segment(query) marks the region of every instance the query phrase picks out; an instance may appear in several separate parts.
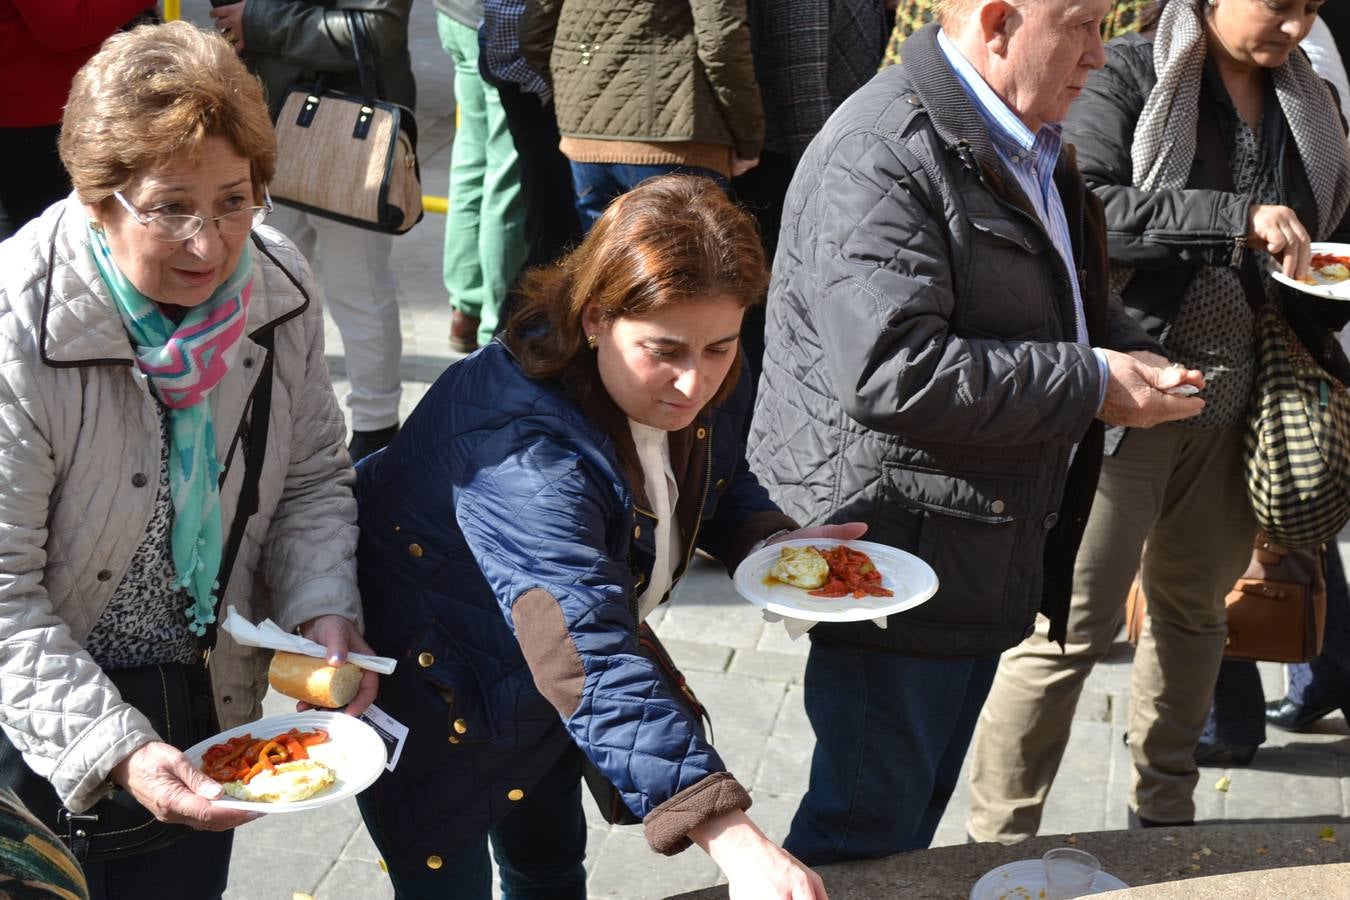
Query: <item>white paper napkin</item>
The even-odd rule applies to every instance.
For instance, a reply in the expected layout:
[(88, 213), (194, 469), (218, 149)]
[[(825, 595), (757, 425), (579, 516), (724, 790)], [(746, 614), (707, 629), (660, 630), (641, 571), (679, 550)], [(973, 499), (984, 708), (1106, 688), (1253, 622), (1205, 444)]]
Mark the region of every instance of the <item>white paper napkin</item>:
[[(795, 641), (809, 631), (818, 622), (814, 620), (809, 620), (783, 616), (765, 609), (762, 613), (763, 618), (766, 622), (773, 623), (782, 622), (789, 637)], [(871, 620), (877, 627), (883, 630), (887, 628), (887, 617), (880, 617)]]
[[(255, 625), (249, 622), (230, 605), (227, 609), (227, 615), (220, 627), (231, 635), (235, 641), (243, 645), (287, 651), (326, 660), (327, 650), (321, 644), (298, 635), (286, 632), (268, 618)], [(390, 658), (350, 652), (347, 660), (360, 667), (387, 675), (393, 673), (397, 660)]]

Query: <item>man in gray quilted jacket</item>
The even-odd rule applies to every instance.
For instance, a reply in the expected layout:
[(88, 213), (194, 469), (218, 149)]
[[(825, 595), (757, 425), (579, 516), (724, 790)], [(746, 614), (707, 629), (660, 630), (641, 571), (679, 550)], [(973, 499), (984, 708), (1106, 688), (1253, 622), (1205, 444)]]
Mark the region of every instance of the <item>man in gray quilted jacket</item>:
[(821, 623), (814, 628), (805, 684), (805, 706), (817, 737), (810, 784), (784, 846), (810, 866), (927, 847), (952, 792), (1000, 652), (1024, 639), (1040, 609), (1062, 641), (1072, 564), (1101, 464), (1103, 422), (1143, 427), (1197, 414), (1204, 401), (1171, 393), (1204, 387), (1200, 373), (1173, 367), (1109, 293), (1102, 207), (1083, 185), (1070, 147), (1061, 147), (1058, 123), (1090, 72), (1105, 62), (1098, 30), (1110, 0), (945, 0), (935, 23), (920, 30), (903, 47), (903, 64), (883, 71), (843, 104), (808, 148), (789, 191), (768, 305), (764, 369), (750, 440), (752, 466), (786, 513), (803, 522), (868, 521), (870, 539), (915, 553), (935, 569), (941, 588), (928, 602), (883, 622)]

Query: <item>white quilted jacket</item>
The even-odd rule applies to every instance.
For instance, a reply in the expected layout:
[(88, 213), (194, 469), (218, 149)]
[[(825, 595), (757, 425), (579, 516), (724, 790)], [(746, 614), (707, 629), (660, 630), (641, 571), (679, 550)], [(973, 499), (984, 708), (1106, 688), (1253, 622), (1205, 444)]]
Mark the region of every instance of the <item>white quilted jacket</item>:
[[(48, 778), (68, 807), (81, 812), (103, 795), (111, 769), (134, 749), (157, 738), (145, 717), (125, 702), (82, 646), (122, 578), (151, 518), (160, 461), (160, 419), (145, 379), (134, 366), (130, 341), (89, 254), (84, 208), (73, 198), (53, 207), (0, 246), (0, 725), (34, 770)], [(334, 612), (359, 621), (360, 605), (355, 579), (356, 511), (343, 425), (323, 355), (323, 320), (310, 270), (296, 249), (276, 231), (263, 228), (253, 250), (255, 277), (244, 344), (232, 369), (210, 395), (219, 458), (224, 464), (247, 418), (247, 401), (266, 354), (250, 337), (267, 327), (275, 327), (274, 381), (266, 460), (259, 486), (259, 511), (249, 522), (224, 601), (254, 620), (269, 615), (287, 630), (317, 615)], [(222, 632), (210, 664), (216, 711), (223, 729), (258, 717), (269, 654), (237, 646)], [(242, 447), (237, 448), (220, 493), (224, 527), (228, 535), (243, 477)]]

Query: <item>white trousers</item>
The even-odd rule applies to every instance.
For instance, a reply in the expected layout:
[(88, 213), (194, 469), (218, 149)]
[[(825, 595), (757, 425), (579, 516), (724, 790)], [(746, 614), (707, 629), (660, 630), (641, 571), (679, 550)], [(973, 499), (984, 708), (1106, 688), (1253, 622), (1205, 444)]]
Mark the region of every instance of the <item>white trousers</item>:
[(350, 387), (346, 399), (354, 432), (377, 430), (398, 424), (401, 393), (400, 364), (402, 350), (397, 280), (391, 266), (392, 236), (326, 219), (279, 204), (267, 222), (291, 238), (311, 264), (326, 306), (343, 339), (346, 371)]

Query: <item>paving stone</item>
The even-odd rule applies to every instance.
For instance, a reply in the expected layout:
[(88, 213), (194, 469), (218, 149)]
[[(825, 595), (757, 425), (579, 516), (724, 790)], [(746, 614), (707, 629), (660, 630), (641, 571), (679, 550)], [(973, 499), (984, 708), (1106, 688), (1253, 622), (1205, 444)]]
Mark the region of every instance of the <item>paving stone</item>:
[(738, 648), (731, 657), (729, 671), (733, 673), (766, 680), (771, 680), (793, 684), (801, 683), (804, 674), (805, 656), (756, 649)]
[(392, 900), (396, 895), (387, 874), (383, 871), (376, 861), (345, 859), (337, 861), (320, 883), (315, 894), (316, 900)]
[(291, 850), (284, 846), (269, 846), (236, 842), (232, 852), (229, 885), (224, 895), (225, 900), (292, 900), (293, 891), (312, 894), (335, 863), (331, 857)]
[(773, 724), (772, 735), (792, 737), (812, 736), (813, 732), (804, 707), (804, 689), (798, 685), (791, 685), (788, 689), (777, 718)]
[(669, 638), (734, 647), (755, 647), (765, 626), (755, 608), (743, 603), (732, 605), (717, 603), (702, 604), (690, 601), (687, 595), (673, 600), (656, 632), (664, 640)]
[(744, 784), (753, 779), (762, 761), (770, 737), (762, 731), (752, 731), (718, 724), (718, 720), (714, 720), (714, 745), (728, 770)]
[(235, 846), (284, 847), (290, 850), (337, 859), (357, 831), (364, 833), (365, 829), (354, 800), (345, 800), (319, 809), (283, 814), (266, 815), (236, 831)]
[(753, 783), (753, 790), (783, 795), (804, 795), (809, 782), (809, 767), (815, 741), (808, 731), (807, 735), (786, 736), (778, 734), (772, 735), (767, 743), (762, 761)]
[(695, 670), (718, 673), (726, 672), (734, 652), (732, 648), (700, 641), (692, 641), (675, 638), (666, 638), (662, 636), (662, 644), (681, 670)]
[(343, 859), (378, 863), (382, 857), (370, 836), (368, 831), (362, 822), (351, 834), (340, 855)]
[(1226, 797), (1226, 818), (1233, 822), (1252, 819), (1277, 820), (1339, 817), (1343, 811), (1341, 792), (1333, 786), (1341, 773), (1340, 764), (1335, 757), (1322, 753), (1312, 753), (1276, 748), (1261, 748), (1251, 766), (1226, 770), (1232, 782)]
[(594, 900), (657, 900), (682, 891), (715, 884), (719, 873), (716, 864), (699, 848), (693, 847), (673, 857), (664, 857), (654, 853), (640, 834), (617, 832), (610, 835), (600, 850), (590, 871), (588, 894)]
[(769, 734), (786, 694), (785, 685), (737, 675), (700, 671), (686, 671), (686, 677), (695, 693), (708, 708), (714, 723), (734, 723), (737, 728)]
[[(1110, 788), (1107, 773), (1101, 762), (1109, 756), (1114, 732), (1112, 726), (1106, 723), (1079, 719), (1073, 723), (1069, 741), (1057, 776), (1044, 808), (1042, 833), (1072, 833), (1106, 829), (1105, 816)], [(1054, 831), (1046, 829), (1047, 823)]]

